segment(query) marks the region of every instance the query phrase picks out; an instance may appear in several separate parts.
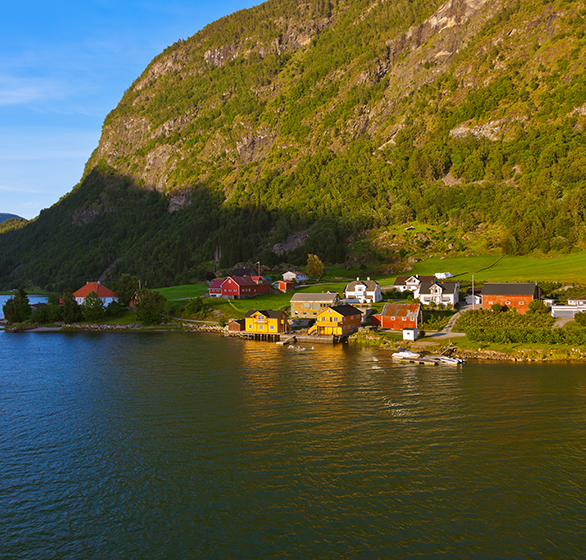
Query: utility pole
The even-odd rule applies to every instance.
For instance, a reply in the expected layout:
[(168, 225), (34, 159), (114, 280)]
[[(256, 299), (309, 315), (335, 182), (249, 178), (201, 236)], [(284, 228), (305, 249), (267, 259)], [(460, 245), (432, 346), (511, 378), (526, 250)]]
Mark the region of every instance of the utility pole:
[(472, 290), (473, 306), (473, 310), (475, 310), (475, 298), (474, 281), (474, 274), (472, 274)]

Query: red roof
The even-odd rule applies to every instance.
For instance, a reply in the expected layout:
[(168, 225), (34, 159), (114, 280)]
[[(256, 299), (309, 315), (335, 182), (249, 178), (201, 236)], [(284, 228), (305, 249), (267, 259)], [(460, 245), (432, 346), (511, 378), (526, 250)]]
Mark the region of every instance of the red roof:
[(388, 303), (384, 306), (383, 310), (379, 316), (387, 316), (410, 317), (415, 318), (418, 316), (420, 308), (420, 304), (410, 304), (392, 303)]
[(221, 288), (222, 285), (225, 280), (224, 278), (217, 278), (210, 284), (209, 288), (212, 289), (217, 289)]
[(99, 282), (88, 282), (85, 286), (74, 292), (73, 296), (76, 298), (84, 298), (88, 296), (90, 292), (95, 292), (99, 298), (106, 297), (110, 297), (117, 298), (117, 295), (111, 290)]

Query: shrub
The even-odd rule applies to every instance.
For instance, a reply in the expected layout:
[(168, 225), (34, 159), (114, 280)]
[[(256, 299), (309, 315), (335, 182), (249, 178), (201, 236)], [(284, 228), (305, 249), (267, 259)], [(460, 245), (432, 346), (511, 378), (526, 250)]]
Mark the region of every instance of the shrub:
[(124, 308), (116, 301), (111, 301), (108, 305), (105, 310), (106, 315), (110, 317), (120, 317), (123, 313), (124, 312)]
[(105, 316), (106, 312), (104, 305), (101, 299), (97, 296), (96, 292), (92, 291), (86, 297), (84, 301), (81, 305), (81, 310), (85, 321), (91, 322), (95, 322), (101, 319)]
[(138, 294), (136, 309), (137, 311), (137, 319), (145, 325), (151, 325), (160, 324), (166, 307), (166, 300), (163, 295), (158, 292), (143, 289)]
[(585, 326), (586, 328), (586, 312), (579, 312), (575, 315), (574, 319), (577, 324), (581, 326)]

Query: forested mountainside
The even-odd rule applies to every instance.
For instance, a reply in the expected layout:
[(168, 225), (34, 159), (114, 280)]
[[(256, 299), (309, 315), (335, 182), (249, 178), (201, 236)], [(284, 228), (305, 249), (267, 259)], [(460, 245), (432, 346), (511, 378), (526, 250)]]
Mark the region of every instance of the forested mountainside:
[[(468, 253), (475, 230), (484, 238), (481, 250), (514, 254), (559, 252), (585, 246), (586, 122), (586, 2), (570, 0), (308, 0), (273, 0), (226, 17), (159, 54), (125, 93), (118, 106), (106, 117), (100, 143), (88, 162), (84, 176), (72, 192), (21, 230), (0, 234), (0, 286), (24, 282), (55, 287), (79, 284), (87, 279), (133, 273), (156, 285), (190, 281), (217, 259), (222, 266), (252, 258), (268, 263), (303, 260), (309, 251), (330, 262), (344, 262), (356, 239), (377, 249), (374, 253), (390, 260), (429, 247), (453, 253)], [(408, 222), (434, 226), (437, 240), (458, 239), (444, 246), (427, 237), (418, 246), (401, 247), (401, 239), (387, 233)], [(301, 230), (305, 246), (282, 243)]]

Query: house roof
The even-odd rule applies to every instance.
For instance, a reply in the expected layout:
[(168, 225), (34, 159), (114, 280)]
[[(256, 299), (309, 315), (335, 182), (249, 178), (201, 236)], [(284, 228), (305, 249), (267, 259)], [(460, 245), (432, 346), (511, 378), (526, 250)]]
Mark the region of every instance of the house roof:
[(361, 285), (365, 286), (367, 291), (371, 291), (371, 292), (375, 291), (379, 284), (375, 281), (369, 280), (371, 279), (363, 280), (358, 279), (350, 283), (346, 287), (344, 292), (355, 292), (357, 286)]
[(380, 315), (390, 317), (400, 317), (417, 318), (420, 312), (421, 306), (420, 304), (388, 303), (386, 303)]
[(224, 278), (217, 278), (210, 284), (209, 288), (214, 289), (220, 289), (223, 283), (226, 279)]
[(431, 286), (438, 286), (442, 288), (442, 292), (453, 293), (456, 291), (458, 284), (457, 282), (434, 282), (432, 283), (422, 283), (420, 286), (420, 294), (431, 294)]
[(252, 268), (242, 267), (237, 267), (233, 269), (232, 276), (252, 276), (256, 274), (257, 272), (256, 270)]
[(89, 282), (84, 286), (75, 292), (74, 292), (73, 296), (76, 298), (84, 298), (88, 296), (91, 292), (95, 292), (98, 297), (111, 297), (116, 298), (117, 296), (114, 292), (99, 282)]
[(578, 297), (572, 298), (568, 298), (568, 301), (586, 301), (586, 295), (583, 295)]
[(482, 295), (529, 295), (537, 297), (539, 288), (537, 284), (533, 283), (484, 283), (482, 290)]
[(435, 276), (427, 276), (412, 275), (408, 276), (398, 276), (393, 284), (396, 286), (401, 286), (406, 285), (407, 280), (413, 277), (417, 278), (421, 283), (433, 283), (437, 280)]
[(246, 313), (245, 318), (251, 318), (254, 314), (259, 313), (263, 315), (268, 318), (272, 318), (276, 319), (281, 318), (285, 314), (286, 316), (286, 311), (274, 310), (250, 310)]
[[(343, 316), (347, 316), (360, 315), (362, 314), (360, 310), (353, 306), (345, 304), (346, 305), (339, 305), (331, 307), (330, 309), (338, 313)], [(329, 311), (324, 309), (320, 314)]]
[(305, 302), (334, 303), (339, 297), (338, 293), (332, 292), (328, 292), (326, 293), (295, 293), (291, 299), (291, 302)]
[(250, 286), (262, 284), (269, 284), (268, 280), (261, 276), (230, 276), (229, 278), (234, 282), (240, 286)]

